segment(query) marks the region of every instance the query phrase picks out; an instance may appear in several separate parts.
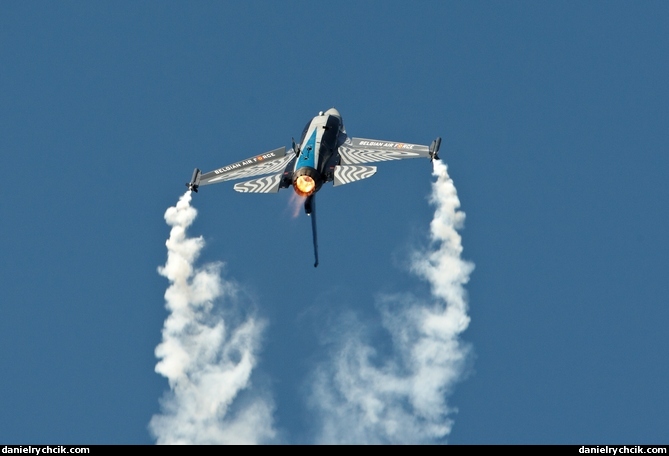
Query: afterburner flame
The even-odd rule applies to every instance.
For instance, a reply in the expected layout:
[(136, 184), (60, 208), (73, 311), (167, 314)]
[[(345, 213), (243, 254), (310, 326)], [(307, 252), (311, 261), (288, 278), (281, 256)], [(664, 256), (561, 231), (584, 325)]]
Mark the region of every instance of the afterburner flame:
[(302, 196), (309, 196), (315, 190), (316, 184), (313, 178), (307, 175), (300, 175), (295, 181), (295, 188), (296, 192)]
[(290, 197), (289, 203), (291, 210), (292, 218), (297, 218), (304, 203), (306, 197), (300, 195), (296, 192), (293, 192)]

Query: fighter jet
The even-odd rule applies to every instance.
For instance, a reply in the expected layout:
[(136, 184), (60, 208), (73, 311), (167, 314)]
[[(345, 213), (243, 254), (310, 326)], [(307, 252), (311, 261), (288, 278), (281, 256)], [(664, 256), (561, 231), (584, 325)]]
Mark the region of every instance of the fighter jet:
[(363, 164), (420, 157), (432, 160), (439, 159), (438, 154), (441, 138), (435, 139), (430, 146), (383, 140), (348, 137), (340, 114), (334, 107), (320, 113), (307, 123), (297, 144), (293, 138), (291, 150), (283, 147), (233, 163), (203, 174), (198, 167), (194, 170), (191, 181), (186, 185), (190, 191), (198, 192), (200, 186), (262, 175), (266, 176), (234, 184), (233, 189), (240, 193), (277, 193), (279, 189), (292, 187), (297, 194), (306, 198), (304, 205), (305, 212), (311, 219), (315, 261), (314, 267), (319, 266), (316, 223), (316, 205), (315, 196), (325, 183), (332, 182), (335, 187), (368, 178), (375, 174), (377, 170), (376, 166), (368, 166)]

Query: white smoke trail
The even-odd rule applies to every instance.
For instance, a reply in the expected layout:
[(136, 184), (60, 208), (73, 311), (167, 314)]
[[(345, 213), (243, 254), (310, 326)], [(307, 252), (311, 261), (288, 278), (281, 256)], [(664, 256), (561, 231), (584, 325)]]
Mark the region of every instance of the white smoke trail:
[[(153, 416), (148, 426), (160, 444), (238, 444), (267, 442), (275, 436), (272, 420), (273, 405), (270, 399), (260, 396), (238, 397), (244, 390), (249, 391), (251, 373), (256, 363), (260, 339), (264, 324), (253, 317), (239, 318), (239, 312), (229, 309), (238, 303), (238, 290), (234, 283), (223, 281), (220, 276), (222, 264), (209, 264), (197, 269), (194, 264), (204, 244), (202, 237), (188, 238), (186, 232), (198, 213), (190, 204), (192, 194), (188, 190), (175, 206), (166, 211), (165, 220), (172, 228), (166, 244), (168, 251), (167, 263), (157, 271), (169, 280), (170, 285), (165, 294), (166, 306), (169, 312), (162, 331), (163, 339), (156, 349), (156, 355), (160, 360), (154, 369), (169, 380), (170, 390), (161, 401), (162, 414)], [(236, 318), (241, 321), (232, 327), (229, 320)]]
[(461, 238), (457, 231), (463, 225), (465, 214), (458, 210), (460, 204), (455, 187), (447, 172), (447, 166), (440, 161), (434, 160), (434, 174), (438, 179), (433, 183), (431, 202), (437, 207), (431, 225), (431, 245), (427, 251), (414, 253), (411, 270), (430, 283), (433, 302), (426, 302), (410, 294), (381, 297), (378, 304), (383, 326), (392, 338), (392, 355), (383, 357), (365, 340), (366, 328), (362, 325), (348, 322), (344, 337), (340, 337), (331, 363), (321, 365), (314, 376), (311, 406), (319, 412), (322, 421), (319, 439), (320, 443), (432, 443), (450, 434), (453, 422), (451, 416), (454, 411), (446, 404), (446, 397), (462, 377), (469, 352), (468, 346), (458, 338), (469, 324), (466, 292), (463, 287), (467, 282), (474, 266), (460, 257), (462, 250)]

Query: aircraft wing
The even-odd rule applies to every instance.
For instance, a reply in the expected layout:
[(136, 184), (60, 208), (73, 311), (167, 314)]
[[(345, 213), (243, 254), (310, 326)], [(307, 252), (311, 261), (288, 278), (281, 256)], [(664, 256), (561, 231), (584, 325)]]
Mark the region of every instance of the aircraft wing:
[(254, 176), (280, 172), (282, 172), (290, 161), (294, 158), (295, 154), (291, 148), (287, 153), (285, 146), (263, 154), (257, 155), (203, 174), (199, 178), (199, 185), (206, 185)]
[(349, 137), (338, 149), (341, 159), (341, 165), (347, 165), (413, 158), (432, 158), (430, 147), (426, 145), (422, 145), (389, 141)]

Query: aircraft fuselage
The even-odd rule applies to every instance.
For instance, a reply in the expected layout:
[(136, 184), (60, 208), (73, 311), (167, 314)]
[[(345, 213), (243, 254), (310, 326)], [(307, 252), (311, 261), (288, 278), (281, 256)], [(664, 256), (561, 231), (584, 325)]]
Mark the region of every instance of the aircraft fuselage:
[(318, 191), (324, 183), (333, 180), (335, 166), (339, 164), (340, 159), (338, 151), (338, 147), (346, 141), (346, 134), (340, 114), (334, 107), (324, 112), (321, 112), (308, 123), (302, 134), (299, 147), (299, 154), (296, 158), (292, 175), (292, 186), (297, 194), (303, 196), (309, 196)]

